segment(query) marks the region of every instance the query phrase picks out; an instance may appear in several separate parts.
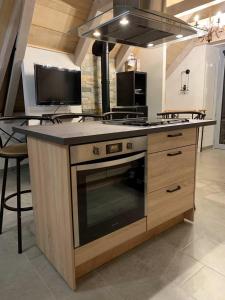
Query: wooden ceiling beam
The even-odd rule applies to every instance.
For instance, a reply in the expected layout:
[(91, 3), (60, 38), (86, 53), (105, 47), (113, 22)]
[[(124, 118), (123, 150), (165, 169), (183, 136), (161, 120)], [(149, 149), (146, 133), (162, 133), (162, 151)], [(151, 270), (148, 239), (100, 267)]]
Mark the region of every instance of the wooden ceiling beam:
[(225, 1), (223, 2), (218, 4), (205, 8), (200, 11), (198, 11), (195, 13), (191, 13), (186, 15), (182, 17), (182, 20), (187, 22), (190, 23), (194, 23), (195, 21), (195, 16), (197, 15), (199, 16), (199, 20), (207, 19), (208, 18), (216, 15), (219, 11), (222, 13), (224, 13), (225, 11)]
[(24, 57), (28, 39), (28, 37), (32, 20), (35, 4), (35, 0), (24, 0), (23, 10), (22, 13), (20, 25), (17, 37), (16, 48), (11, 74), (8, 92), (6, 102), (4, 113), (5, 116), (10, 116), (13, 114), (16, 98), (17, 93), (21, 74), (21, 65)]
[[(74, 62), (77, 66), (81, 67), (82, 64), (87, 53), (89, 49), (89, 48), (93, 42), (93, 40), (89, 38), (80, 38), (75, 50), (74, 58)], [(93, 4), (89, 14), (88, 19), (94, 18), (99, 12), (103, 12), (111, 8), (112, 8), (112, 0), (95, 0)]]
[(175, 15), (179, 17), (180, 17), (179, 15), (187, 14), (190, 10), (190, 13), (193, 13), (193, 11), (198, 10), (200, 10), (213, 5), (223, 2), (225, 0), (184, 0), (176, 4), (167, 7), (167, 13), (171, 15)]
[[(10, 58), (14, 45), (16, 38), (19, 26), (21, 14), (22, 0), (17, 0), (13, 6), (13, 8), (9, 21), (6, 25), (5, 23), (6, 29), (4, 33), (3, 33), (1, 45), (0, 50), (0, 90), (1, 88), (3, 83), (7, 68)], [(5, 27), (1, 23), (2, 28)], [(1, 3), (2, 7), (3, 9), (3, 3)], [(3, 18), (1, 18), (2, 22)]]

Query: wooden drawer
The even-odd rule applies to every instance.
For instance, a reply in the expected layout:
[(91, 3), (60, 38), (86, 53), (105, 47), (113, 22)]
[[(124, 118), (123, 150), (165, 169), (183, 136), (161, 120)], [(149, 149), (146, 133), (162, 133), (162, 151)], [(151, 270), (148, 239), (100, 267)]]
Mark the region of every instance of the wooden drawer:
[(135, 237), (140, 235), (145, 232), (146, 232), (146, 225), (147, 227), (146, 221), (146, 217), (142, 219), (125, 227), (105, 236), (96, 240), (85, 245), (75, 249), (75, 265), (76, 267), (102, 254), (112, 249), (125, 242), (130, 240)]
[(148, 138), (148, 153), (152, 153), (166, 150), (184, 146), (196, 144), (196, 132), (197, 134), (196, 128), (191, 128), (187, 129), (179, 130), (163, 132), (149, 135)]
[(170, 185), (190, 178), (194, 178), (195, 174), (195, 167), (196, 145), (184, 147), (161, 152), (155, 153), (148, 155), (148, 193), (158, 190), (164, 187), (170, 186)]
[(194, 207), (194, 179), (190, 179), (179, 183), (159, 190), (152, 193), (148, 194), (148, 207), (147, 228), (149, 230), (157, 226), (189, 210)]

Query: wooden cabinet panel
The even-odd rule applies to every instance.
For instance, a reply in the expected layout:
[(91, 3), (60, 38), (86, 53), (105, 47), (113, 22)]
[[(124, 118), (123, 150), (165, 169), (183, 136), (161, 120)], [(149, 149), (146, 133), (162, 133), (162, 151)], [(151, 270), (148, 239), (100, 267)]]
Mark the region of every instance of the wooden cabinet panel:
[(159, 190), (152, 193), (148, 194), (148, 208), (147, 229), (149, 230), (177, 216), (182, 213), (186, 212), (194, 207), (194, 176), (193, 178), (182, 182), (178, 181), (178, 183), (165, 188)]
[(153, 153), (166, 150), (185, 146), (190, 145), (196, 144), (196, 132), (197, 134), (196, 128), (191, 128), (187, 129), (179, 130), (163, 132), (149, 135), (148, 138), (148, 153)]
[(125, 242), (130, 240), (135, 237), (140, 235), (145, 232), (146, 232), (146, 218), (144, 218), (132, 224), (131, 224), (112, 233), (100, 238), (81, 247), (75, 249), (75, 265), (76, 267), (112, 249)]
[(195, 174), (195, 167), (196, 145), (191, 146), (183, 147), (156, 153), (148, 155), (148, 193), (158, 190), (164, 187), (170, 186), (170, 185), (190, 178), (194, 178)]

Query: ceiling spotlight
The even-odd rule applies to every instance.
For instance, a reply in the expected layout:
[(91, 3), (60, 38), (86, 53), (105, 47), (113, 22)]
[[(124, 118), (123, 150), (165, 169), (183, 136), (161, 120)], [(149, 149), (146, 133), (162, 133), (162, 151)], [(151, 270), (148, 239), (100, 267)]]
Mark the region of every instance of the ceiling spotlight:
[(120, 24), (124, 26), (129, 24), (129, 20), (127, 18), (123, 18), (120, 20)]
[(149, 47), (154, 47), (154, 44), (153, 43), (149, 43), (147, 46), (147, 47), (151, 48)]
[(183, 35), (181, 34), (179, 34), (175, 37), (178, 39), (183, 38)]
[(96, 30), (93, 34), (94, 37), (100, 37), (101, 35), (101, 33), (100, 32)]

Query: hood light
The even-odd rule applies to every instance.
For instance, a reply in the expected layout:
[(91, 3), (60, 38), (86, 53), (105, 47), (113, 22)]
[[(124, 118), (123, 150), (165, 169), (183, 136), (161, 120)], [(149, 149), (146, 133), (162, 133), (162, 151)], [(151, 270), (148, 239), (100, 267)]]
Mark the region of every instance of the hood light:
[(120, 24), (124, 26), (128, 25), (129, 24), (129, 20), (127, 18), (123, 18), (120, 20)]
[(150, 48), (155, 46), (154, 45), (153, 43), (152, 43), (150, 43), (146, 46)]
[(96, 30), (93, 34), (94, 37), (100, 37), (101, 35), (101, 33), (100, 32)]
[(178, 39), (183, 38), (183, 35), (181, 34), (179, 34), (175, 37)]

